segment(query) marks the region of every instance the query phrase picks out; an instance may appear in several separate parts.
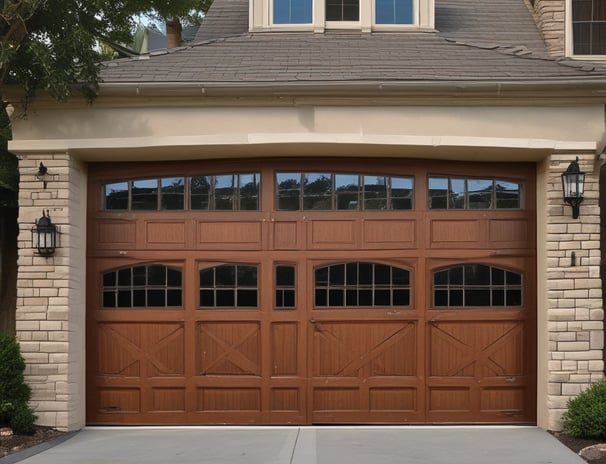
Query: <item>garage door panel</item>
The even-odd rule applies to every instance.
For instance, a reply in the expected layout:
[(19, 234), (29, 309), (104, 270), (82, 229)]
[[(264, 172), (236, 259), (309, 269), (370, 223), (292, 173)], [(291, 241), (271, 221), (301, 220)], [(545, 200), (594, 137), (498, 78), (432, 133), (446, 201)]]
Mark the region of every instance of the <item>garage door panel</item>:
[(263, 225), (261, 221), (216, 221), (209, 220), (197, 223), (197, 248), (204, 250), (238, 250), (242, 249), (253, 250), (258, 250), (262, 248)]
[(410, 249), (418, 247), (416, 230), (417, 224), (417, 220), (404, 220), (400, 218), (398, 219), (383, 220), (373, 219), (366, 219), (362, 221), (362, 247), (368, 249)]
[(152, 399), (150, 407), (150, 411), (155, 412), (160, 412), (183, 413), (186, 411), (186, 388), (154, 387), (151, 390)]
[(359, 222), (355, 220), (311, 220), (308, 223), (308, 248), (313, 249), (350, 249), (358, 246), (359, 238)]
[(261, 388), (249, 387), (225, 387), (206, 387), (197, 389), (197, 396), (196, 411), (201, 412), (233, 412), (248, 411), (261, 412)]
[(272, 377), (291, 376), (301, 374), (299, 364), (300, 353), (299, 322), (277, 322), (271, 324), (271, 351), (272, 361), (271, 363)]
[(101, 249), (112, 249), (125, 248), (130, 249), (135, 248), (136, 238), (136, 222), (133, 220), (120, 220), (100, 219), (91, 228), (91, 232), (95, 238), (96, 248)]
[(181, 249), (186, 245), (187, 233), (187, 223), (184, 221), (156, 221), (144, 221), (143, 223), (145, 236), (144, 241), (146, 248), (151, 249)]

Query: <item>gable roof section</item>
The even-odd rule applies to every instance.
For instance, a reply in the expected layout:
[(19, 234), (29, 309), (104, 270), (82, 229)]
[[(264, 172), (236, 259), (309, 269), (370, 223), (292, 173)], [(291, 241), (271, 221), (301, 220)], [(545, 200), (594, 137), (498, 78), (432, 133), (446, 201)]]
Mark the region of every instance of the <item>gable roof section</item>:
[(402, 32), (364, 33), (355, 31), (299, 32), (248, 33), (248, 0), (215, 0), (192, 46), (154, 52), (146, 56), (112, 61), (105, 64), (101, 75), (104, 83), (185, 83), (237, 85), (242, 86), (287, 84), (293, 86), (315, 83), (406, 82), (517, 82), (562, 80), (606, 77), (606, 68), (590, 63), (549, 58), (531, 14), (523, 0), (436, 0), (436, 33)]

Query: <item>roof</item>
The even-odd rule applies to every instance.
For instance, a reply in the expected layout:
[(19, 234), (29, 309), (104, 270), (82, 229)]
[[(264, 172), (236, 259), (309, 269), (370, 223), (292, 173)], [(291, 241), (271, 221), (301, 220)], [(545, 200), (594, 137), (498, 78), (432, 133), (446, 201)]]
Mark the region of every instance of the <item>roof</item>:
[(215, 0), (194, 41), (189, 46), (154, 52), (142, 57), (121, 59), (105, 63), (101, 75), (104, 83), (182, 83), (251, 85), (260, 83), (297, 85), (303, 83), (374, 82), (502, 82), (555, 81), (606, 77), (606, 67), (594, 63), (550, 58), (525, 0), (436, 0), (436, 32), (398, 32), (366, 33), (354, 31), (298, 32), (248, 32), (248, 0)]

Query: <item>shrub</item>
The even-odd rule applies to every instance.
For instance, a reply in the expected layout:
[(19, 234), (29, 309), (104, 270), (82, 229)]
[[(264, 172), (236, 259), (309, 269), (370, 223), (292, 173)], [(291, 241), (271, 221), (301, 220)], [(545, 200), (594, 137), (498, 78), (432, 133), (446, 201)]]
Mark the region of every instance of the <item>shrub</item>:
[(31, 390), (24, 380), (24, 374), (25, 364), (20, 352), (20, 347), (14, 336), (4, 334), (0, 334), (0, 426), (10, 426), (17, 434), (30, 434), (34, 432), (34, 423), (36, 419), (28, 405), (31, 394)]
[(568, 402), (568, 411), (563, 415), (564, 425), (564, 431), (574, 437), (592, 439), (606, 439), (606, 379), (603, 379), (592, 385), (576, 397)]

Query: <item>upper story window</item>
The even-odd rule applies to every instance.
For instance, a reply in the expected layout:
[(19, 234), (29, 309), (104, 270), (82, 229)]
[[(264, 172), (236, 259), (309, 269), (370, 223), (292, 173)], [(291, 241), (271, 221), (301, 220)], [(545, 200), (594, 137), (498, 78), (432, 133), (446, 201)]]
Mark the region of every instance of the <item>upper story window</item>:
[(321, 32), (326, 29), (349, 29), (367, 32), (375, 30), (434, 30), (434, 0), (249, 0), (250, 4), (252, 21), (250, 27), (251, 31), (293, 30), (302, 31), (307, 30)]
[(570, 23), (572, 35), (572, 44), (569, 43), (572, 49), (572, 54), (577, 55), (606, 55), (606, 1), (602, 0), (570, 0), (572, 13)]

